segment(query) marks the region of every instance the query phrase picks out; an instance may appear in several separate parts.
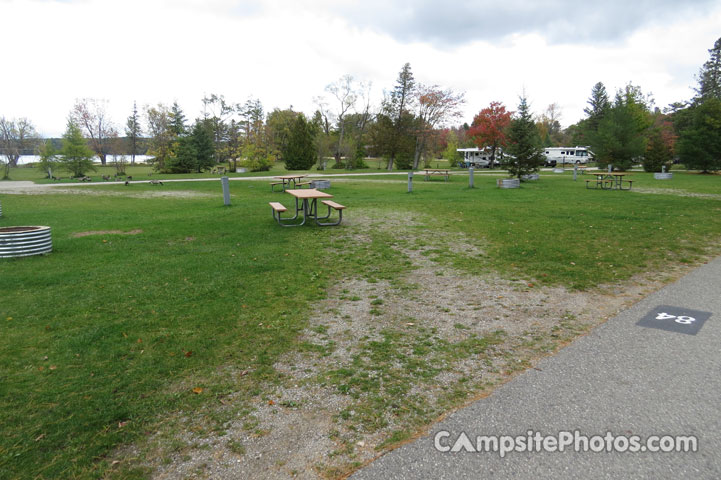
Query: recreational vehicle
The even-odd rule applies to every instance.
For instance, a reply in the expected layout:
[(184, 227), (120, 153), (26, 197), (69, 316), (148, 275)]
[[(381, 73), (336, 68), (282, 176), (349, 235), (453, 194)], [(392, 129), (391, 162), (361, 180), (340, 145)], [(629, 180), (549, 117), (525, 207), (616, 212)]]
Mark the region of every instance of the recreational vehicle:
[[(472, 167), (477, 168), (491, 168), (491, 149), (487, 147), (483, 149), (479, 149), (477, 146), (472, 148), (460, 148), (456, 151), (463, 153), (464, 157), (463, 161), (460, 164), (461, 167), (466, 168)], [(503, 153), (501, 148), (497, 148), (494, 164), (493, 166), (500, 166), (500, 161), (503, 157)]]
[(547, 147), (544, 151), (546, 157), (545, 166), (555, 166), (558, 164), (564, 164), (568, 163), (573, 164), (584, 164), (593, 159), (593, 153), (587, 147), (577, 146), (575, 147)]

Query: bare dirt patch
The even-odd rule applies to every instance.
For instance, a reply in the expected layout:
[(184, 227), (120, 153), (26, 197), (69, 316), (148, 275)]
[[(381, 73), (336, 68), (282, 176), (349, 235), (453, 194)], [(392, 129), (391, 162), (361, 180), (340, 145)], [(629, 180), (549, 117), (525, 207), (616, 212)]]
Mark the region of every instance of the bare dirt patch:
[[(667, 272), (665, 279), (651, 274), (640, 276), (622, 284), (606, 285), (587, 292), (570, 291), (562, 287), (540, 287), (527, 280), (508, 280), (491, 272), (468, 274), (437, 260), (436, 253), (441, 246), (472, 261), (484, 252), (481, 242), (458, 234), (444, 234), (422, 229), (427, 219), (421, 214), (395, 215), (387, 212), (357, 211), (344, 231), (345, 240), (359, 247), (371, 243), (378, 232), (391, 238), (389, 245), (410, 262), (408, 270), (389, 280), (361, 274), (336, 281), (325, 299), (317, 304), (299, 343), (306, 346), (273, 365), (282, 378), (279, 384), (262, 386), (262, 393), (249, 400), (230, 395), (222, 407), (211, 406), (209, 412), (177, 416), (174, 427), (162, 428), (139, 449), (151, 452), (142, 464), (152, 469), (154, 478), (306, 478), (339, 478), (395, 445), (418, 434), (443, 415), (489, 393), (493, 389), (633, 303), (689, 270), (683, 267)], [(223, 424), (222, 433), (208, 433), (207, 417), (220, 412), (236, 412)], [(136, 456), (125, 450), (114, 457), (120, 459)], [(183, 447), (168, 448), (169, 438)]]
[(114, 230), (88, 231), (84, 232), (80, 232), (74, 233), (69, 236), (72, 238), (79, 238), (88, 236), (103, 235), (109, 234), (122, 235), (137, 235), (143, 233), (143, 229), (135, 229), (130, 231)]
[(31, 182), (0, 182), (0, 193), (22, 195), (45, 195), (49, 194), (66, 195), (104, 196), (119, 197), (144, 198), (200, 198), (217, 197), (215, 195), (208, 193), (185, 190), (171, 190), (133, 191), (134, 185), (127, 186), (127, 190), (119, 191), (106, 189), (102, 184), (94, 185), (85, 185), (81, 187), (65, 186), (59, 186), (51, 184), (35, 184)]
[(710, 194), (691, 192), (686, 191), (681, 189), (661, 188), (649, 188), (642, 187), (638, 188), (631, 190), (637, 193), (648, 194), (675, 195), (674, 196), (686, 197), (705, 198), (721, 200), (721, 194)]

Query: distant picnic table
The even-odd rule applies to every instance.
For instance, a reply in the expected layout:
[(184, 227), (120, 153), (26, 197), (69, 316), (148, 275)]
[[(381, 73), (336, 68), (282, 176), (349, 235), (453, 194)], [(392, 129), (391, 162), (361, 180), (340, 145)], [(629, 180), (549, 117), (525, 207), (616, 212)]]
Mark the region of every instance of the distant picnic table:
[(282, 190), (284, 191), (293, 184), (294, 188), (298, 186), (310, 185), (310, 182), (300, 182), (301, 178), (302, 179), (308, 176), (305, 174), (294, 174), (290, 175), (285, 175), (273, 177), (274, 179), (281, 180), (279, 181), (271, 183), (271, 190), (274, 191), (275, 186), (280, 185), (282, 186)]
[[(592, 179), (586, 180), (586, 188), (591, 188), (598, 189), (598, 188), (610, 190), (610, 189), (627, 190), (631, 189), (633, 181), (625, 179), (623, 178), (629, 174), (623, 172), (599, 172), (594, 174), (596, 178), (593, 181)], [(626, 182), (628, 186), (624, 189), (624, 182)]]
[(426, 168), (424, 171), (425, 181), (430, 181), (432, 176), (443, 176), (445, 181), (449, 181), (448, 180), (450, 173), (450, 169), (441, 169)]

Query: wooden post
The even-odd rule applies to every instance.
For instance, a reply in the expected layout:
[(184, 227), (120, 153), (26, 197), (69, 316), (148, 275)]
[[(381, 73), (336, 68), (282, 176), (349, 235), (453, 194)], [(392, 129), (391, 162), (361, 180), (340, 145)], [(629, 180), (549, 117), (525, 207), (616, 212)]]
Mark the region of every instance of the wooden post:
[(574, 165), (573, 180), (575, 181), (577, 180), (578, 164)]
[(408, 173), (408, 193), (412, 193), (412, 188), (413, 172), (411, 171), (409, 172)]
[(469, 167), (469, 188), (474, 188), (474, 169), (473, 167)]
[(223, 191), (224, 205), (228, 206), (231, 204), (230, 200), (229, 183), (229, 179), (226, 175), (221, 178), (222, 187)]

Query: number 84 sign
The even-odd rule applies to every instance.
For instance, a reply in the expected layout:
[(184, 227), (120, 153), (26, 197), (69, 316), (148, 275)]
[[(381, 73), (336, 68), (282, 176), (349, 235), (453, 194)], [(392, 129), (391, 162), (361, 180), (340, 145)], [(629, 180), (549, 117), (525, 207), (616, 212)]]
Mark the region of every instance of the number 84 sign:
[(706, 321), (713, 315), (709, 312), (698, 311), (685, 308), (665, 305), (662, 305), (655, 308), (640, 320), (637, 325), (685, 334), (696, 335)]

